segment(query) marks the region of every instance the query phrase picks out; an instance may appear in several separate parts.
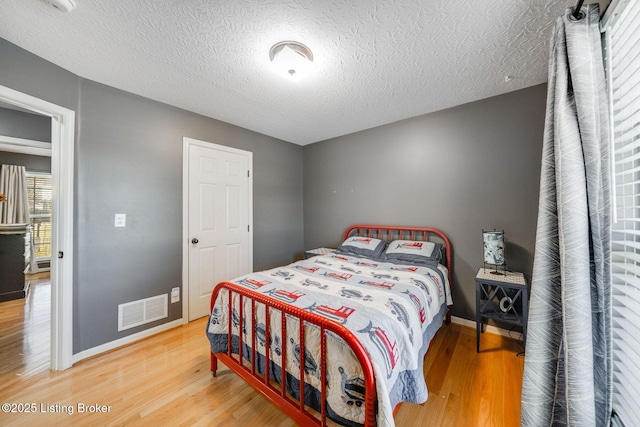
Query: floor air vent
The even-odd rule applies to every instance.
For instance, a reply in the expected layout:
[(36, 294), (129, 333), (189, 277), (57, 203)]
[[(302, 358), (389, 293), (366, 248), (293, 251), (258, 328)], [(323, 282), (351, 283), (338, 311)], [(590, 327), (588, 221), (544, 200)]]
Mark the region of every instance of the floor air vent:
[(164, 294), (158, 296), (118, 305), (118, 331), (121, 331), (157, 320), (168, 317), (168, 294)]

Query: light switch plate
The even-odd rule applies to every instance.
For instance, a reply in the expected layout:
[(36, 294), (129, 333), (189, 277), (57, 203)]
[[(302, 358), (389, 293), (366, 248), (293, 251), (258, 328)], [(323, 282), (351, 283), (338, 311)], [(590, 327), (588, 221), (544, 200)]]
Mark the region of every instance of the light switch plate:
[(180, 301), (180, 288), (178, 287), (174, 287), (171, 291), (171, 303), (176, 303)]
[(114, 227), (126, 227), (126, 214), (115, 214), (115, 220)]

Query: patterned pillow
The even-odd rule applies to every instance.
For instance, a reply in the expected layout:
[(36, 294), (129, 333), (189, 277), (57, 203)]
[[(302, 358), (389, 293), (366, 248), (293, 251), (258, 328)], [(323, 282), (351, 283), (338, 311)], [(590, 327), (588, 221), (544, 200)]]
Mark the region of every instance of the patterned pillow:
[(396, 261), (423, 264), (436, 264), (440, 262), (442, 255), (443, 244), (423, 241), (399, 240), (395, 240), (388, 245), (384, 255), (384, 260), (393, 262)]
[(386, 242), (379, 239), (360, 236), (353, 236), (346, 239), (336, 251), (347, 254), (366, 256), (370, 258), (380, 258), (386, 247)]

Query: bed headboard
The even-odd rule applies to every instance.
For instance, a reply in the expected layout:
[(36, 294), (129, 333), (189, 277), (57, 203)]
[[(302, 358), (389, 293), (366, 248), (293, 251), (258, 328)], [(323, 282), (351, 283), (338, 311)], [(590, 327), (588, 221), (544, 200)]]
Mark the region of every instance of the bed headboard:
[(449, 281), (452, 282), (452, 251), (451, 244), (447, 236), (440, 230), (428, 227), (392, 226), (361, 224), (356, 224), (349, 227), (344, 233), (344, 240), (351, 236), (362, 236), (376, 238), (389, 242), (396, 240), (409, 240), (430, 241), (442, 243), (445, 248), (445, 264), (449, 273)]

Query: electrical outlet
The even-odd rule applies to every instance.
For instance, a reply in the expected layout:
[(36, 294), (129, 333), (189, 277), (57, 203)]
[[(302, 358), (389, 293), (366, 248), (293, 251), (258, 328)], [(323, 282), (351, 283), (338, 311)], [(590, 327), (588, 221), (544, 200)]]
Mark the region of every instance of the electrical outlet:
[(126, 227), (126, 214), (115, 214), (115, 220), (114, 227)]
[(178, 287), (174, 287), (171, 291), (171, 303), (176, 303), (180, 301), (180, 288)]

